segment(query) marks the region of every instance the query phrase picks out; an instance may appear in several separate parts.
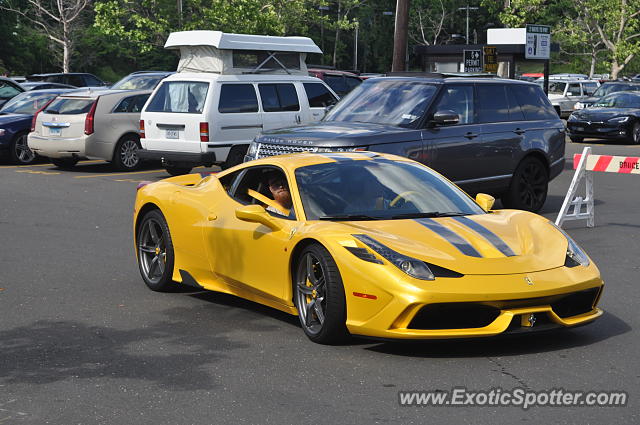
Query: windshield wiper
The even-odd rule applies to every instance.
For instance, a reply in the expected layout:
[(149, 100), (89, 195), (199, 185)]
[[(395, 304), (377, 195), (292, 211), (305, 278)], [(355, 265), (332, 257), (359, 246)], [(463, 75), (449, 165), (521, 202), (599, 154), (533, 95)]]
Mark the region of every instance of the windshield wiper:
[(376, 217), (367, 215), (359, 214), (347, 214), (343, 215), (338, 215), (322, 216), (317, 219), (322, 220), (339, 220), (337, 221), (344, 220), (346, 221), (351, 220), (379, 220), (384, 218), (382, 217)]
[(465, 216), (470, 214), (459, 212), (440, 212), (435, 211), (431, 212), (425, 212), (409, 213), (394, 215), (390, 219), (400, 219), (421, 218), (447, 217), (460, 216)]

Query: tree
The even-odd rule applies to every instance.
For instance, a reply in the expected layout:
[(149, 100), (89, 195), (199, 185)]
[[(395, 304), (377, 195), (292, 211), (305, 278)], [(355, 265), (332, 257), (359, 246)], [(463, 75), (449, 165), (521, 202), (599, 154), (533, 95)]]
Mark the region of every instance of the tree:
[(37, 0), (29, 0), (25, 1), (13, 0), (6, 0), (0, 3), (0, 9), (10, 11), (18, 14), (37, 26), (55, 45), (62, 49), (62, 66), (63, 72), (69, 72), (70, 68), (70, 63), (74, 45), (74, 36), (78, 29), (79, 18), (89, 4), (90, 0), (53, 0), (49, 1)]

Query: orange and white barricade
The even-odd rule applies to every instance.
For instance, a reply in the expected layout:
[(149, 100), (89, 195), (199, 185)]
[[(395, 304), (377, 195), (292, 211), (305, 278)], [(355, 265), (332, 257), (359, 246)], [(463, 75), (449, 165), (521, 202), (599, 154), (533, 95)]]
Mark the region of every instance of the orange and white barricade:
[[(564, 221), (587, 219), (587, 227), (594, 227), (593, 173), (594, 171), (603, 172), (609, 172), (627, 174), (640, 174), (640, 157), (613, 156), (611, 155), (591, 155), (591, 147), (585, 147), (582, 154), (575, 154), (573, 160), (573, 166), (575, 173), (555, 223), (556, 225), (561, 226)], [(580, 182), (584, 177), (585, 181), (585, 196), (575, 196)]]

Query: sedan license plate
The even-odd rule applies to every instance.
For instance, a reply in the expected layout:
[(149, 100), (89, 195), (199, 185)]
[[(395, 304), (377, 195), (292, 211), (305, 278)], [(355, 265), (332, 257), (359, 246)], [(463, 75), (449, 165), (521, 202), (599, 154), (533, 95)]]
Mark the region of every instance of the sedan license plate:
[(167, 129), (166, 132), (166, 138), (169, 139), (178, 139), (179, 137), (179, 130), (175, 129)]
[(50, 127), (49, 130), (49, 134), (53, 136), (57, 136), (61, 135), (61, 128), (55, 127)]

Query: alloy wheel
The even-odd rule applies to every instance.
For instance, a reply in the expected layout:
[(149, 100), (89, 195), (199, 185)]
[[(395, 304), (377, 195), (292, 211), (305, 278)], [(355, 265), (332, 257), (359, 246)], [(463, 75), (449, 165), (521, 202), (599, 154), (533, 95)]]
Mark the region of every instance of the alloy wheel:
[(160, 222), (154, 219), (149, 219), (144, 224), (138, 244), (139, 258), (142, 270), (148, 280), (154, 284), (160, 281), (164, 273), (167, 258), (166, 245), (163, 235), (162, 227)]
[(326, 273), (318, 257), (311, 253), (307, 252), (301, 260), (304, 265), (305, 273), (298, 273), (296, 284), (296, 303), (301, 322), (305, 327), (309, 333), (316, 334), (321, 331), (325, 321), (326, 311)]
[(15, 148), (15, 156), (19, 163), (26, 164), (31, 163), (35, 158), (35, 154), (28, 146), (27, 140), (27, 136), (28, 135), (24, 134), (19, 136), (16, 140), (14, 150)]
[(535, 162), (529, 162), (522, 171), (519, 177), (518, 186), (518, 191), (520, 194), (522, 204), (526, 206), (530, 209), (533, 209), (543, 201), (546, 195), (547, 185), (547, 181), (546, 172)]
[(123, 165), (127, 168), (135, 168), (139, 162), (139, 158), (137, 154), (138, 146), (135, 140), (125, 140), (122, 144), (120, 150), (120, 160)]

